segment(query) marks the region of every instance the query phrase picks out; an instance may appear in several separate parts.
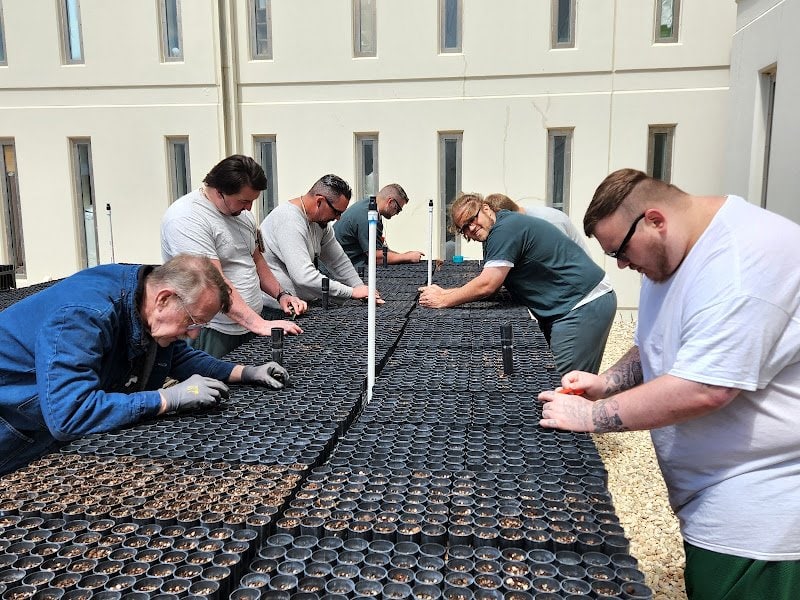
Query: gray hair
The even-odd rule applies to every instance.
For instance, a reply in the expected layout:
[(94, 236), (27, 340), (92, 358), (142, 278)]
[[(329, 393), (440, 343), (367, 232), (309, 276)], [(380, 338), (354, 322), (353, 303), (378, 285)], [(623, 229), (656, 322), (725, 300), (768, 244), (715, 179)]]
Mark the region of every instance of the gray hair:
[(225, 313), (229, 311), (231, 306), (230, 289), (220, 271), (208, 257), (179, 254), (162, 265), (156, 267), (148, 276), (148, 280), (155, 284), (167, 285), (173, 288), (179, 297), (188, 305), (193, 305), (204, 291), (209, 289), (217, 292), (221, 312)]

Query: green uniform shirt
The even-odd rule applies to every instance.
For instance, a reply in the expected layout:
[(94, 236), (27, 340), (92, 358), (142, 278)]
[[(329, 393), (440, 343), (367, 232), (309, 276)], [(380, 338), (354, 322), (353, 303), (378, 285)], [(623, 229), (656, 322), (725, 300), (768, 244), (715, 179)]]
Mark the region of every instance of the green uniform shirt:
[(603, 280), (604, 272), (579, 246), (551, 224), (543, 220), (519, 213), (502, 210), (497, 213), (497, 219), (484, 244), (484, 259), (489, 267), (492, 261), (512, 267), (503, 284), (515, 298), (530, 309), (539, 320), (551, 320), (566, 314)]
[[(334, 232), (337, 240), (355, 267), (366, 266), (368, 258), (369, 246), (369, 225), (368, 221), (369, 199), (365, 198), (350, 206), (334, 225)], [(382, 252), (385, 242), (383, 236), (383, 224), (379, 215), (377, 226), (376, 239), (376, 250), (378, 254)], [(376, 261), (380, 263), (382, 259), (379, 255)]]

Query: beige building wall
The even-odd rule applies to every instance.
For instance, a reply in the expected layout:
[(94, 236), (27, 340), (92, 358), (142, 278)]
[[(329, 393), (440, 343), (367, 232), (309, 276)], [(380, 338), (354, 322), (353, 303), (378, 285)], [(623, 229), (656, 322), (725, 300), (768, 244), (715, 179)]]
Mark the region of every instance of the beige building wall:
[[(800, 178), (800, 163), (797, 158), (797, 141), (800, 136), (800, 116), (797, 110), (797, 99), (800, 95), (800, 40), (796, 32), (796, 24), (800, 22), (800, 0), (739, 0), (736, 31), (733, 37), (731, 85), (728, 144), (726, 148), (726, 189), (800, 223), (800, 203), (796, 187)], [(775, 80), (774, 93), (771, 92), (771, 80)]]
[[(91, 137), (101, 260), (110, 261), (112, 223), (115, 261), (159, 262), (159, 221), (169, 201), (165, 136), (189, 137), (192, 186), (197, 186), (212, 164), (231, 152), (254, 153), (253, 136), (276, 136), (278, 199), (283, 202), (306, 191), (318, 177), (331, 171), (356, 184), (356, 133), (378, 133), (380, 183), (401, 182), (412, 200), (401, 216), (386, 223), (387, 238), (395, 249), (428, 249), (428, 198), (436, 201), (435, 249), (439, 253), (444, 219), (439, 191), (438, 133), (462, 131), (462, 190), (503, 193), (526, 202), (543, 202), (547, 193), (547, 128), (573, 128), (569, 214), (578, 227), (595, 187), (609, 171), (625, 166), (646, 169), (648, 124), (676, 124), (671, 180), (693, 192), (720, 191), (723, 182), (730, 50), (737, 8), (730, 0), (682, 2), (679, 43), (653, 44), (655, 2), (638, 0), (577, 0), (576, 48), (551, 50), (551, 2), (468, 0), (464, 1), (462, 53), (439, 54), (438, 3), (433, 0), (383, 0), (377, 3), (377, 57), (352, 58), (352, 0), (272, 0), (272, 60), (250, 59), (248, 2), (241, 0), (182, 0), (183, 62), (161, 62), (157, 1), (108, 4), (107, 0), (80, 0), (85, 64), (61, 65), (56, 2), (33, 6), (28, 0), (1, 0), (9, 66), (0, 67), (0, 137), (16, 144), (29, 283), (67, 275), (78, 269), (69, 137)], [(605, 260), (597, 244), (590, 240), (594, 258), (611, 274), (623, 308), (636, 307), (640, 277)], [(460, 249), (468, 257), (480, 257), (480, 246), (471, 242)], [(44, 29), (53, 33), (35, 47), (28, 41)], [(111, 222), (105, 213), (106, 202), (112, 205)]]

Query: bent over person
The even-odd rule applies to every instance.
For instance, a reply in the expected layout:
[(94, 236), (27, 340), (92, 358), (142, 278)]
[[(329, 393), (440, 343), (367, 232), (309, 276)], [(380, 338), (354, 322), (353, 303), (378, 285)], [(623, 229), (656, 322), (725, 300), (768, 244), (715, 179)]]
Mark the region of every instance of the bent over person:
[(262, 317), (262, 291), (276, 301), (274, 307), (287, 314), (293, 311), (299, 315), (307, 310), (306, 303), (282, 288), (263, 259), (260, 236), (254, 216), (250, 211), (253, 203), (267, 186), (267, 179), (261, 166), (252, 158), (242, 155), (232, 155), (222, 160), (206, 175), (200, 188), (176, 200), (167, 210), (162, 218), (161, 231), (162, 261), (182, 253), (209, 257), (222, 273), (231, 288), (231, 307), (228, 312), (216, 315), (191, 345), (220, 358), (256, 335), (265, 336), (270, 335), (272, 328), (282, 328), (287, 334), (298, 334), (303, 331), (297, 324), (287, 320), (267, 320)]
[[(106, 265), (84, 270), (18, 302), (0, 313), (0, 451), (0, 475), (14, 470), (69, 441), (91, 434), (113, 430), (169, 412), (192, 410), (215, 405), (228, 396), (227, 382), (254, 383), (277, 389), (282, 388), (289, 375), (278, 363), (270, 363), (253, 367), (224, 362), (187, 346), (183, 338), (195, 338), (215, 314), (231, 307), (228, 285), (208, 258), (181, 255), (161, 266), (127, 265)], [(159, 389), (168, 377), (182, 381), (172, 387)]]
[[(365, 198), (350, 206), (333, 226), (336, 238), (356, 268), (367, 266), (369, 254), (369, 228), (368, 215), (369, 199)], [(376, 250), (377, 262), (381, 261), (381, 253), (386, 249), (387, 264), (419, 263), (424, 253), (417, 251), (397, 252), (388, 248), (383, 232), (383, 218), (389, 220), (393, 217), (399, 215), (409, 200), (407, 194), (399, 184), (393, 183), (385, 186), (377, 193), (376, 200), (378, 219), (376, 233)]]
[(685, 580), (688, 597), (694, 600), (796, 600), (800, 591), (800, 447), (800, 274), (800, 226), (735, 196), (694, 196), (634, 169), (622, 169), (611, 174), (599, 185), (584, 217), (584, 228), (618, 264), (644, 274), (634, 345), (615, 365), (600, 375), (572, 371), (562, 378), (562, 387), (582, 390), (584, 397), (549, 391), (541, 393), (544, 427), (601, 433), (612, 431), (649, 430), (674, 511), (679, 518), (686, 556)]
[(481, 241), (484, 251), (484, 267), (479, 275), (461, 287), (446, 289), (433, 285), (421, 288), (420, 305), (432, 308), (452, 307), (490, 296), (504, 285), (515, 299), (530, 309), (536, 318), (552, 350), (557, 368), (562, 374), (583, 364), (582, 370), (597, 372), (616, 311), (616, 294), (608, 287), (603, 285), (604, 272), (586, 254), (582, 249), (554, 226), (546, 221), (507, 210), (494, 211), (479, 194), (461, 194), (452, 205), (452, 222), (466, 239)]

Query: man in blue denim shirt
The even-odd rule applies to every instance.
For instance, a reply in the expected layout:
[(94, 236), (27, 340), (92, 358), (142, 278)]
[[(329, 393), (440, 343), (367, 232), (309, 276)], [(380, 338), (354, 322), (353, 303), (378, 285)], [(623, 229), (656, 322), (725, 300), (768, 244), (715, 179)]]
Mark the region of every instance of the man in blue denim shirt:
[[(0, 475), (16, 469), (69, 441), (90, 434), (112, 430), (169, 412), (192, 410), (214, 405), (228, 395), (227, 382), (254, 383), (278, 389), (288, 380), (287, 372), (274, 362), (252, 368), (225, 362), (189, 347), (183, 338), (194, 338), (216, 313), (230, 308), (230, 290), (219, 272), (207, 258), (180, 255), (161, 266), (125, 265), (106, 265), (85, 270), (15, 304), (0, 313), (0, 437)], [(182, 382), (174, 386), (160, 389), (168, 376)]]

